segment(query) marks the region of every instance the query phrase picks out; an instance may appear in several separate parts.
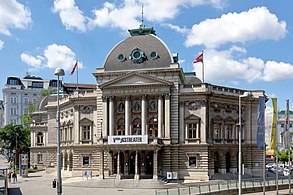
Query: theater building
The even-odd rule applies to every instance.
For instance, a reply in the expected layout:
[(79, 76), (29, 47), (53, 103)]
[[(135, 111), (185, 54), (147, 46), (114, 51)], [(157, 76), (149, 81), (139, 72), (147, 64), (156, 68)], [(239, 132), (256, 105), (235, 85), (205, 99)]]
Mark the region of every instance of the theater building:
[[(239, 98), (246, 90), (214, 85), (209, 83), (204, 83), (196, 77), (196, 73), (185, 73), (178, 63), (178, 55), (170, 52), (167, 46), (156, 34), (154, 28), (146, 28), (142, 25), (137, 29), (129, 30), (130, 36), (118, 43), (107, 55), (104, 64), (92, 74), (96, 79), (96, 90), (80, 90), (61, 97), (60, 104), (62, 167), (63, 172), (75, 176), (81, 176), (84, 171), (91, 171), (93, 175), (101, 178), (114, 177), (121, 179), (131, 178), (136, 179), (146, 178), (153, 179), (163, 177), (193, 180), (208, 180), (213, 178), (214, 174), (238, 173), (238, 135), (236, 125), (242, 120), (242, 154), (245, 173), (254, 176), (261, 175), (262, 159), (262, 151), (257, 149), (256, 140), (258, 97), (264, 95), (264, 90), (249, 90), (253, 96), (242, 98), (241, 110), (242, 116), (239, 120)], [(56, 95), (46, 96), (39, 106), (39, 110), (33, 114), (33, 122), (31, 126), (31, 164), (39, 169), (56, 170), (56, 134), (57, 130), (56, 113), (57, 108)]]

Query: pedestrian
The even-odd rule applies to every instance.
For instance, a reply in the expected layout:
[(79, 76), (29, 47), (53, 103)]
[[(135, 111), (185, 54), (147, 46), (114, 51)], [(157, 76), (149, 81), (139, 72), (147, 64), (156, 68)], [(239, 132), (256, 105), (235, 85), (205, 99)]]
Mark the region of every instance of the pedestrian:
[(12, 175), (13, 181), (13, 183), (17, 182), (17, 175), (14, 171)]
[(11, 181), (11, 171), (9, 169), (8, 174), (8, 180), (10, 184)]

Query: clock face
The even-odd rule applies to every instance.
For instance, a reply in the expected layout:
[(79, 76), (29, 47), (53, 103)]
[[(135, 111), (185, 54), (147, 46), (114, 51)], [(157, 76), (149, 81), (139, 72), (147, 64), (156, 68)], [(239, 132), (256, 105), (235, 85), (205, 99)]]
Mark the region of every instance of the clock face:
[(133, 49), (130, 55), (130, 57), (133, 63), (141, 63), (145, 61), (146, 59), (146, 57), (143, 51), (138, 48), (134, 48), (136, 49)]

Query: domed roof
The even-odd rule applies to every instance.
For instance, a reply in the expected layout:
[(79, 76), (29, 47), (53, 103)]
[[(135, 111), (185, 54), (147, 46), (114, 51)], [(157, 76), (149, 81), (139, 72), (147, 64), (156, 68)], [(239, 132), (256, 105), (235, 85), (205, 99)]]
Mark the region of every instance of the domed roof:
[(131, 36), (125, 39), (116, 45), (109, 53), (106, 58), (104, 66), (104, 70), (107, 71), (129, 70), (142, 69), (165, 68), (169, 68), (171, 63), (174, 63), (173, 58), (168, 48), (164, 42), (156, 36), (153, 28), (145, 28), (142, 25), (139, 29), (135, 29), (129, 30)]
[(198, 85), (202, 83), (202, 81), (197, 77), (195, 72), (186, 72), (188, 73), (184, 73), (186, 81), (186, 85)]

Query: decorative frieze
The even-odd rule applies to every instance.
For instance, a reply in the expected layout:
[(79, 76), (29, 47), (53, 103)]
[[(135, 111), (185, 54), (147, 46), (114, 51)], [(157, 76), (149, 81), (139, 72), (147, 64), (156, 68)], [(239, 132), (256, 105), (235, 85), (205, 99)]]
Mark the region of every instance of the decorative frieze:
[(205, 107), (206, 105), (206, 101), (204, 100), (196, 100), (198, 101), (189, 102), (188, 105), (188, 109), (191, 110), (197, 110), (202, 108), (200, 107)]

